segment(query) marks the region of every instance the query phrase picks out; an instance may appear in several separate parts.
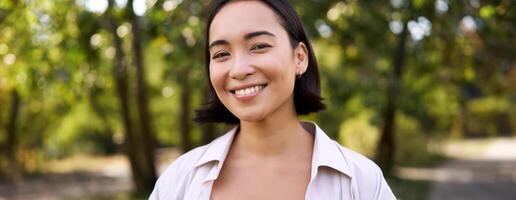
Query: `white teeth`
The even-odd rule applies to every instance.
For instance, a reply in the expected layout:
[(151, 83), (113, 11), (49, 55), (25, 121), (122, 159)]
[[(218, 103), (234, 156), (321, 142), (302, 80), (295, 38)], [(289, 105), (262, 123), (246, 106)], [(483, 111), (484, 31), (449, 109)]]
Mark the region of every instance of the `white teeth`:
[(261, 90), (264, 86), (254, 86), (252, 87), (251, 87), (243, 89), (235, 90), (235, 94), (237, 94), (239, 96), (247, 96), (255, 93)]

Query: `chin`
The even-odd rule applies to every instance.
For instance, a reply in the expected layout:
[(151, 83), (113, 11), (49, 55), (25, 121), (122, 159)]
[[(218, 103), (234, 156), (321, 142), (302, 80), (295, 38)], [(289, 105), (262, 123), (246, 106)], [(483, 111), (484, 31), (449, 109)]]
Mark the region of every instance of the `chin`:
[(251, 122), (258, 122), (263, 120), (263, 113), (248, 113), (244, 114), (239, 114), (235, 115), (240, 121)]

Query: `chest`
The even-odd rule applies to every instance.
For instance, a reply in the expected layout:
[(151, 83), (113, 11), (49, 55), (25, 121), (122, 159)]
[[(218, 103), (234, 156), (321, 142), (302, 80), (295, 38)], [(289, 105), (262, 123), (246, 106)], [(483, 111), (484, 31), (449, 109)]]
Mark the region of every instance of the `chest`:
[(224, 199), (283, 199), (304, 199), (310, 180), (310, 165), (298, 164), (293, 165), (259, 165), (259, 167), (232, 165), (226, 166), (221, 172), (218, 178), (214, 183), (211, 195), (211, 200)]
[[(275, 177), (264, 176), (262, 172), (238, 174), (227, 174), (238, 178), (233, 179), (229, 179), (221, 173), (217, 179), (214, 175), (216, 171), (215, 166), (206, 166), (201, 168), (193, 174), (188, 175), (189, 179), (184, 181), (185, 185), (178, 187), (176, 191), (172, 192), (174, 195), (160, 199), (195, 199), (199, 200), (236, 199), (297, 199), (316, 200), (320, 199), (331, 200), (352, 200), (352, 194), (357, 192), (352, 183), (351, 179), (335, 171), (320, 166), (316, 176), (308, 183), (302, 181), (305, 179), (298, 177), (290, 177), (285, 176)], [(289, 174), (294, 172), (285, 172)], [(298, 183), (305, 183), (303, 185)]]

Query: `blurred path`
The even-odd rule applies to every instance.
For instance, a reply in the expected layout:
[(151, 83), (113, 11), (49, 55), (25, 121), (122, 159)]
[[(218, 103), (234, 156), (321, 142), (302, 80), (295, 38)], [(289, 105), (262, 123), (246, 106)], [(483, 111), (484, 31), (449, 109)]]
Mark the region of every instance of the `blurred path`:
[(451, 200), (473, 200), (477, 199), (494, 200), (512, 200), (516, 199), (516, 161), (474, 160), (453, 160), (436, 169), (441, 173), (442, 178), (433, 185), (430, 191), (429, 200), (440, 200), (444, 199)]
[(98, 199), (97, 197), (109, 196), (120, 193), (130, 191), (131, 187), (131, 181), (129, 178), (119, 177), (112, 177), (100, 174), (96, 174), (92, 172), (73, 172), (69, 173), (60, 173), (46, 174), (41, 176), (28, 178), (23, 182), (16, 184), (0, 183), (0, 200), (49, 200), (72, 199)]
[[(90, 199), (94, 200), (101, 199), (112, 199), (117, 195), (130, 192), (132, 188), (132, 181), (128, 161), (124, 155), (116, 155), (112, 156), (99, 156), (95, 157), (87, 156), (76, 156), (59, 161), (48, 162), (46, 165), (45, 173), (31, 177), (26, 178), (22, 183), (15, 184), (0, 182), (0, 200), (79, 200)], [(160, 149), (157, 153), (158, 172), (162, 172), (169, 163), (179, 155), (179, 151), (175, 149)]]
[(445, 146), (445, 153), (454, 159), (442, 165), (431, 172), (432, 178), (435, 182), (430, 190), (429, 197), (430, 200), (440, 200), (444, 199), (451, 200), (516, 200), (516, 138), (502, 138), (504, 139), (472, 140), (451, 143)]

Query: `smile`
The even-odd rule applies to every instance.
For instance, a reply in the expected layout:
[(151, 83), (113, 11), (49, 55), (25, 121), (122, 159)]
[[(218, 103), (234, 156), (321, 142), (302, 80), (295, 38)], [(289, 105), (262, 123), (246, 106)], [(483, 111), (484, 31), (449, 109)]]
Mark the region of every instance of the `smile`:
[(266, 85), (253, 85), (255, 86), (251, 86), (244, 88), (234, 90), (230, 91), (239, 99), (242, 100), (246, 100), (257, 95)]

